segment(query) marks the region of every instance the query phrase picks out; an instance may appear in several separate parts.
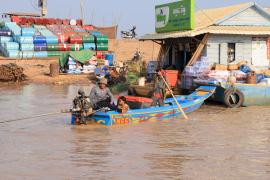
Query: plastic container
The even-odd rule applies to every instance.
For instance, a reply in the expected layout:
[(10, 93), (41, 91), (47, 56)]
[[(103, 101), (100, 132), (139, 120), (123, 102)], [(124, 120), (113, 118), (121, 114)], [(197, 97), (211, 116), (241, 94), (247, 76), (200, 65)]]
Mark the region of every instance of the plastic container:
[(114, 62), (114, 55), (110, 53), (106, 54), (105, 55), (105, 60), (108, 60), (109, 61), (109, 65), (112, 66), (113, 66)]
[(178, 75), (179, 72), (176, 70), (164, 70), (163, 72), (163, 76), (165, 76), (168, 82), (171, 87), (175, 87), (177, 85)]
[(71, 45), (69, 44), (59, 44), (59, 50), (62, 51), (71, 51)]

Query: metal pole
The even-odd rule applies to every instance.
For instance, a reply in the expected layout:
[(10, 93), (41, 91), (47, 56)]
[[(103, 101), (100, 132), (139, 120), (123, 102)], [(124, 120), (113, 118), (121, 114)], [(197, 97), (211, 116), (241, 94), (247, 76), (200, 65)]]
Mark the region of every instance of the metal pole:
[(84, 25), (84, 17), (83, 8), (84, 4), (83, 0), (80, 1), (81, 13), (82, 25)]

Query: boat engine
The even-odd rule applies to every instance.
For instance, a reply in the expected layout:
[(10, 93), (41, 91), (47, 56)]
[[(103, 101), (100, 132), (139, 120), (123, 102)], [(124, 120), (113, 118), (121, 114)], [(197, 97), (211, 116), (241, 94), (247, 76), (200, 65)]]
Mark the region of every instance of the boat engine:
[(80, 89), (78, 92), (78, 95), (74, 98), (73, 103), (73, 108), (71, 110), (72, 114), (75, 118), (76, 119), (76, 123), (82, 124), (86, 124), (86, 120), (87, 118), (92, 112), (93, 111), (92, 108), (89, 97), (85, 96), (85, 92), (84, 91)]

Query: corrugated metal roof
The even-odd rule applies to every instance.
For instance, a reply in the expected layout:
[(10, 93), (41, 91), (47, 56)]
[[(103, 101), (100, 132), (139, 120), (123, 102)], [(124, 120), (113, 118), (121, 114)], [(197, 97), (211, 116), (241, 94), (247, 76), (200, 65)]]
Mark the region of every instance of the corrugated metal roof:
[[(195, 17), (195, 28), (194, 30), (186, 31), (180, 31), (165, 33), (151, 34), (147, 34), (140, 38), (142, 40), (159, 40), (171, 38), (186, 37), (191, 37), (202, 34), (206, 33), (227, 34), (232, 34), (255, 35), (260, 35), (264, 34), (266, 35), (270, 34), (270, 27), (264, 26), (217, 26), (215, 25), (219, 20), (224, 19), (235, 13), (252, 6), (256, 3), (242, 3), (244, 4), (240, 4), (221, 8), (209, 9), (207, 9), (196, 12)], [(270, 8), (266, 10), (270, 13)]]

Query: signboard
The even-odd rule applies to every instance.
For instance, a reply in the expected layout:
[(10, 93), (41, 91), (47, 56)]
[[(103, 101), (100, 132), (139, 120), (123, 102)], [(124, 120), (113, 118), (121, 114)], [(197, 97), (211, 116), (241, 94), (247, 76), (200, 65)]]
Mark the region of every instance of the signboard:
[(184, 30), (190, 30), (194, 29), (194, 0), (181, 0), (176, 2), (155, 6), (156, 26), (156, 32), (159, 33), (175, 31)]

